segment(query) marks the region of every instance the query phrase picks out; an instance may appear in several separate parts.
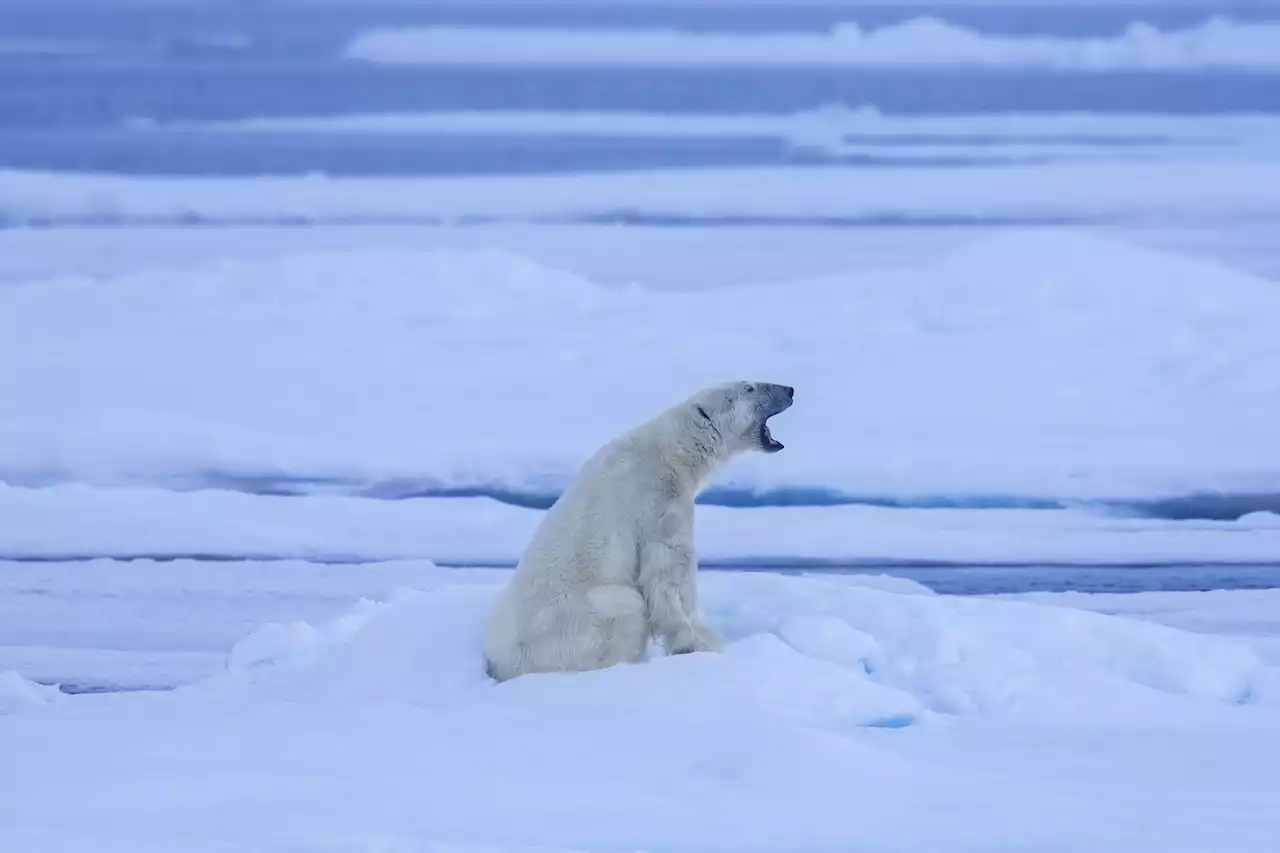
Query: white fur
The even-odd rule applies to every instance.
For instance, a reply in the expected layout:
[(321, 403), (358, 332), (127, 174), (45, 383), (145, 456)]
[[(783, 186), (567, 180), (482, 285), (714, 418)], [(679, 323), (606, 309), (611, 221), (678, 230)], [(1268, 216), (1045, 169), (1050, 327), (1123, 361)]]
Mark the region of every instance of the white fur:
[(776, 385), (740, 382), (705, 390), (607, 444), (590, 459), (542, 521), (492, 613), (483, 645), (487, 672), (500, 681), (531, 672), (590, 670), (643, 659), (650, 636), (661, 640), (668, 653), (720, 650), (724, 640), (701, 622), (698, 611), (693, 535), (694, 499), (718, 465), (744, 449), (773, 449), (759, 435), (764, 419), (790, 405), (792, 389)]

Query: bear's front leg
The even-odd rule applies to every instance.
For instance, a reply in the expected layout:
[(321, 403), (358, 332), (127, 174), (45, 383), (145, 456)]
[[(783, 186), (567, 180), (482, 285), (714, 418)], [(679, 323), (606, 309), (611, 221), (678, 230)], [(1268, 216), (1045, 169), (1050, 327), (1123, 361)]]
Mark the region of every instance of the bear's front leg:
[[(665, 537), (641, 547), (639, 586), (646, 603), (650, 628), (653, 635), (662, 639), (667, 654), (680, 654), (698, 651), (720, 652), (724, 646), (724, 639), (701, 623), (697, 611), (696, 560), (691, 543), (680, 538)], [(666, 525), (678, 529), (680, 524)]]

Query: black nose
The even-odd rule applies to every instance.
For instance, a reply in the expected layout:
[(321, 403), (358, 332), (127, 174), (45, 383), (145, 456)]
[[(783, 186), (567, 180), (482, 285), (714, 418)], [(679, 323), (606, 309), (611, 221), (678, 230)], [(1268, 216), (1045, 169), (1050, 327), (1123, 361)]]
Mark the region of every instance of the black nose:
[(794, 388), (791, 386), (783, 386), (783, 388), (786, 393), (788, 399), (793, 401), (794, 397)]

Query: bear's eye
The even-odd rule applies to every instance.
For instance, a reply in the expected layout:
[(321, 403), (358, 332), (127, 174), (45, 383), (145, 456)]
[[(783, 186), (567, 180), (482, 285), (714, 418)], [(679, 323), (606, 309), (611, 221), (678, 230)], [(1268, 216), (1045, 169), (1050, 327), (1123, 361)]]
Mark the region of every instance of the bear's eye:
[(755, 386), (751, 384), (748, 384), (745, 386), (745, 390), (747, 393), (751, 393), (755, 391)]

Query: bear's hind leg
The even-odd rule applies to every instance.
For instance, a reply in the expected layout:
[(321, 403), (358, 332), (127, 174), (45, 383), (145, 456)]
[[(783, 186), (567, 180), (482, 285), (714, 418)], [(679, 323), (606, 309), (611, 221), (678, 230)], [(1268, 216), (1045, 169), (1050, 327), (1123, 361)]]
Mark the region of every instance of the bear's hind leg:
[(559, 609), (550, 627), (529, 648), (523, 672), (571, 672), (601, 669), (622, 663), (638, 662), (643, 658), (649, 635), (644, 599), (636, 589), (622, 584), (600, 585), (577, 595)]
[(581, 667), (574, 668), (589, 669), (603, 668), (622, 663), (634, 663), (643, 659), (650, 633), (644, 600), (639, 591), (628, 585), (612, 584), (593, 588), (587, 594), (590, 617), (581, 638)]
[(510, 654), (486, 656), (486, 669), (489, 675), (499, 681), (530, 673), (589, 671), (642, 660), (648, 643), (649, 629), (644, 600), (635, 588), (620, 584), (598, 586), (564, 601), (545, 615), (544, 620), (526, 639), (516, 644)]

